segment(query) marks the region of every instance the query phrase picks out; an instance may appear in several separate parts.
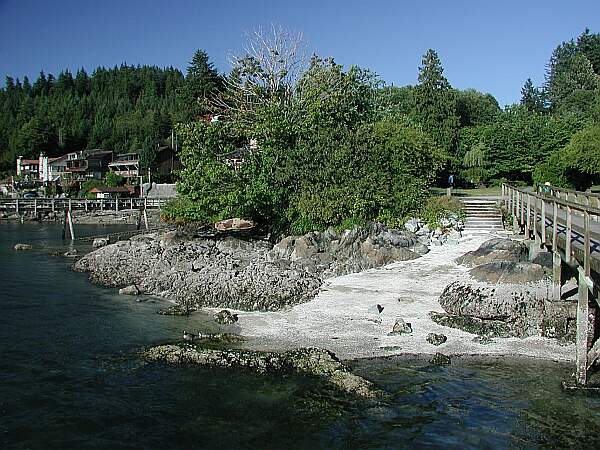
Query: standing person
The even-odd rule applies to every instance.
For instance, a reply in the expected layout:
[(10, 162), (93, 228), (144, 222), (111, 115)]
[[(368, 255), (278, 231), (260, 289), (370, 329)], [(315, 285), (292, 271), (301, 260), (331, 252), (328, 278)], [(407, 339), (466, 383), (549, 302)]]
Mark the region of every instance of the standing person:
[(452, 195), (452, 191), (454, 186), (454, 178), (453, 174), (450, 174), (448, 178), (448, 184), (447, 195), (450, 196)]

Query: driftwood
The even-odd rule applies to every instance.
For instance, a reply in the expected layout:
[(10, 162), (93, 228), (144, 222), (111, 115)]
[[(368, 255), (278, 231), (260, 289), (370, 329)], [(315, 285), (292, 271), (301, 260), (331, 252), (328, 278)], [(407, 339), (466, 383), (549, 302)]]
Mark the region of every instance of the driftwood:
[(255, 224), (253, 221), (239, 218), (231, 218), (215, 223), (215, 229), (219, 231), (235, 231), (248, 230), (254, 228)]

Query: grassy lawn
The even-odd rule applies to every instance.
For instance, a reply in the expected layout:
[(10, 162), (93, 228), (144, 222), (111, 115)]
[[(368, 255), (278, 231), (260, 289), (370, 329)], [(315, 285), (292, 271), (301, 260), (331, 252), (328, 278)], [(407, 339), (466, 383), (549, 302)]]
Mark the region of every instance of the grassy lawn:
[[(455, 188), (454, 187), (452, 195), (460, 197), (473, 196), (497, 196), (501, 195), (501, 186), (496, 187), (478, 188), (469, 189)], [(446, 195), (446, 189), (444, 188), (433, 187), (429, 189), (433, 194), (440, 195)]]

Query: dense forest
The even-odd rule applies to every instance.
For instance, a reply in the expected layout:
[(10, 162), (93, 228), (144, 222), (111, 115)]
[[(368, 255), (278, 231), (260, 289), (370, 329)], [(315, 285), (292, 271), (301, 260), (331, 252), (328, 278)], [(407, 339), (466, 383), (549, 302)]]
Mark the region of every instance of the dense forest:
[[(426, 203), (427, 188), (434, 183), (442, 184), (450, 172), (460, 184), (473, 186), (498, 184), (504, 181), (527, 184), (547, 182), (584, 189), (600, 181), (600, 35), (586, 30), (576, 39), (558, 45), (548, 60), (543, 86), (535, 86), (529, 78), (522, 87), (520, 103), (501, 108), (491, 94), (453, 88), (443, 74), (443, 65), (435, 50), (427, 50), (418, 69), (418, 82), (415, 86), (391, 87), (369, 70), (353, 66), (345, 68), (331, 58), (303, 57), (300, 38), (282, 29), (273, 29), (271, 34), (255, 35), (249, 52), (236, 57), (230, 74), (219, 75), (203, 51), (196, 52), (185, 75), (173, 68), (119, 66), (112, 69), (97, 68), (90, 76), (82, 69), (73, 76), (66, 70), (56, 77), (42, 73), (34, 83), (8, 78), (0, 94), (0, 171), (12, 170), (16, 155), (35, 156), (42, 150), (51, 155), (87, 148), (103, 148), (121, 152), (141, 149), (145, 165), (152, 161), (156, 147), (166, 141), (174, 127), (180, 139), (183, 166), (178, 187), (182, 198), (165, 213), (171, 218), (207, 222), (233, 216), (249, 217), (299, 232), (346, 222), (377, 219), (392, 225)], [(223, 156), (245, 148), (244, 163), (233, 171)], [(220, 114), (221, 120), (213, 123), (198, 119), (208, 114)], [(257, 142), (258, 149), (250, 149), (249, 142)]]

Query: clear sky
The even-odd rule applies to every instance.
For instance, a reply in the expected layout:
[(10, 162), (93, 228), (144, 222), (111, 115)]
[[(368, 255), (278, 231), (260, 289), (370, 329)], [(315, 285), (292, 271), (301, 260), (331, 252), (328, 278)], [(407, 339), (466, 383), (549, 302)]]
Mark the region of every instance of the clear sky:
[(228, 55), (239, 52), (245, 31), (274, 23), (302, 33), (311, 50), (322, 56), (331, 56), (344, 65), (354, 64), (374, 70), (389, 84), (400, 85), (415, 84), (421, 57), (429, 47), (438, 52), (450, 83), (458, 89), (472, 88), (494, 94), (501, 106), (519, 101), (521, 87), (529, 76), (537, 85), (543, 82), (545, 67), (553, 49), (564, 40), (575, 38), (587, 27), (593, 32), (600, 32), (600, 0), (452, 0), (363, 1), (353, 0), (263, 0), (162, 1), (156, 0), (0, 0), (0, 77), (10, 76), (22, 78), (26, 74), (33, 82), (40, 70), (57, 75), (63, 67), (74, 71), (81, 66), (90, 72), (99, 65), (112, 66), (122, 63), (179, 67), (184, 71), (195, 49), (204, 49), (221, 72), (229, 72)]

